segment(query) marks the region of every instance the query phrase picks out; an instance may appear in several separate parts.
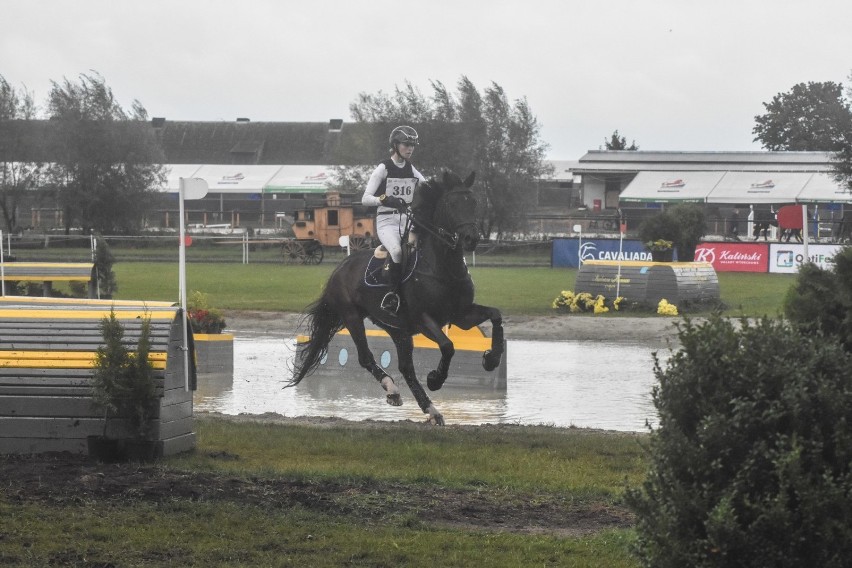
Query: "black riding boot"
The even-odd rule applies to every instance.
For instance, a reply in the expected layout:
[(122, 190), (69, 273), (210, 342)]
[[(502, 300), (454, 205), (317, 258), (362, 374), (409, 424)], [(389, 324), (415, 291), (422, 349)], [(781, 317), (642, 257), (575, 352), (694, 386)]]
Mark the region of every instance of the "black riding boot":
[(400, 264), (394, 262), (390, 259), (385, 267), (386, 273), (386, 281), (389, 285), (391, 289), (386, 293), (381, 302), (381, 308), (390, 313), (396, 314), (400, 305), (400, 298), (398, 292), (399, 282), (401, 275), (401, 268)]

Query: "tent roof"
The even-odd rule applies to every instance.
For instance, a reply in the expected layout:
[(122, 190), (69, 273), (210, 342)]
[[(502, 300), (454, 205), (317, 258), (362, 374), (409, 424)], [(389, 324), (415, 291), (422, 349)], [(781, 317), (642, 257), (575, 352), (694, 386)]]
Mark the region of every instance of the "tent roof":
[(180, 190), (180, 178), (187, 178), (198, 177), (193, 175), (202, 167), (197, 164), (171, 164), (164, 167), (168, 172), (166, 178), (166, 185), (162, 188), (164, 191), (176, 193)]
[(267, 182), (280, 170), (281, 166), (271, 165), (202, 165), (190, 176), (203, 179), (207, 182), (210, 192), (227, 193), (261, 193)]
[(730, 204), (777, 204), (801, 202), (806, 203), (852, 203), (852, 193), (846, 192), (829, 174), (817, 172), (765, 171), (683, 171), (643, 171), (638, 173), (618, 197), (620, 202), (700, 202)]
[(808, 181), (798, 196), (797, 200), (802, 203), (834, 202), (835, 203), (852, 203), (852, 193), (846, 190), (835, 181), (831, 175), (822, 173), (815, 173)]
[(284, 165), (263, 188), (263, 193), (316, 193), (323, 194), (328, 190), (328, 186), (335, 174), (333, 167), (329, 166), (307, 165)]
[(619, 196), (619, 200), (625, 202), (704, 202), (707, 196), (716, 186), (726, 172), (700, 171), (642, 171), (637, 174)]
[(707, 197), (707, 202), (712, 203), (746, 204), (761, 203), (794, 203), (807, 182), (815, 174), (806, 172), (744, 172), (728, 171), (713, 190)]

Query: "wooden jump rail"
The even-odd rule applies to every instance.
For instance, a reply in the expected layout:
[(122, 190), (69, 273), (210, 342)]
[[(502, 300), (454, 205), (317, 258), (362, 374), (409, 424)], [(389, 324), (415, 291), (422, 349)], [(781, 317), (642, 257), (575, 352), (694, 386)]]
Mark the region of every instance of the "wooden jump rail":
[(30, 262), (4, 262), (0, 274), (4, 288), (6, 282), (21, 282), (25, 281), (42, 282), (43, 294), (46, 298), (52, 295), (52, 285), (54, 281), (79, 282), (84, 282), (88, 284), (88, 298), (96, 297), (96, 285), (97, 281), (94, 263)]
[[(168, 455), (192, 449), (195, 444), (192, 415), (192, 396), (195, 385), (194, 365), (191, 365), (190, 390), (186, 390), (183, 366), (181, 315), (178, 308), (163, 302), (142, 303), (89, 300), (8, 297), (0, 299), (0, 453), (39, 453), (47, 451), (63, 451), (86, 453), (86, 436), (102, 434), (104, 417), (91, 405), (91, 386), (97, 348), (104, 344), (99, 323), (113, 311), (124, 327), (124, 341), (129, 349), (135, 349), (141, 332), (142, 318), (151, 317), (149, 360), (154, 368), (159, 400), (147, 439), (158, 442), (158, 455)], [(111, 420), (108, 435), (119, 436), (126, 432), (126, 426), (121, 420)]]

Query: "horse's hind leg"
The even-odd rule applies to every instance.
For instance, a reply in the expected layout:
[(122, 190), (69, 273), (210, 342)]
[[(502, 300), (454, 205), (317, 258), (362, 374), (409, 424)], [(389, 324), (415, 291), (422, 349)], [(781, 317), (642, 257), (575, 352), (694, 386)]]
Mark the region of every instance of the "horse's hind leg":
[(415, 399), (423, 412), (429, 415), (427, 422), (437, 425), (444, 425), (444, 420), (442, 414), (437, 410), (420, 383), (416, 376), (413, 361), (413, 341), (410, 335), (391, 335), (395, 344), (399, 361), (399, 369), (406, 381)]
[(356, 346), (360, 366), (368, 370), (381, 385), (383, 389), (387, 392), (386, 399), (387, 403), (394, 406), (402, 406), (402, 401), (399, 389), (390, 376), (377, 364), (373, 355), (368, 346), (363, 320), (356, 316), (344, 316), (345, 325), (348, 330)]

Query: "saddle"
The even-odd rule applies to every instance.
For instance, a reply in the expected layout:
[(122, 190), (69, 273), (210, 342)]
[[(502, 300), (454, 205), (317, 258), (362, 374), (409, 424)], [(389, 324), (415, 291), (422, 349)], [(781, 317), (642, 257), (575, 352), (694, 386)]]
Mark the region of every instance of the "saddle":
[[(383, 278), (385, 264), (389, 261), (389, 254), (383, 245), (379, 245), (374, 251), (367, 265), (363, 281), (366, 286), (370, 287), (385, 288), (389, 288), (390, 284)], [(400, 283), (404, 283), (411, 278), (419, 258), (419, 250), (415, 248), (405, 252), (403, 256), (403, 270)]]

